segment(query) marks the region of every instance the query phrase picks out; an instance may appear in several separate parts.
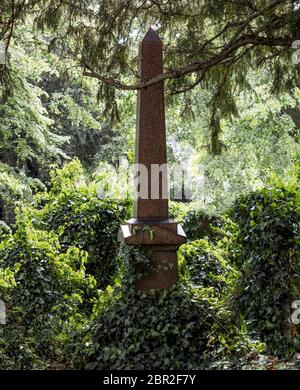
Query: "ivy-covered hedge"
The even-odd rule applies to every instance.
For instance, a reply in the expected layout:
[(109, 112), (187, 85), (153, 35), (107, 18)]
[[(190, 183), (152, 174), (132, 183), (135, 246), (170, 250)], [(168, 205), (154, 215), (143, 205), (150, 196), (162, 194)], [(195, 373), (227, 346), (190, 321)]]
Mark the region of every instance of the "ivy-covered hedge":
[(225, 302), (217, 297), (213, 287), (199, 287), (192, 284), (188, 278), (181, 278), (180, 283), (169, 290), (153, 291), (155, 290), (137, 291), (134, 287), (136, 264), (145, 261), (145, 256), (136, 250), (123, 250), (122, 259), (125, 264), (116, 281), (115, 285), (100, 293), (94, 308), (94, 313), (90, 322), (72, 338), (66, 348), (66, 356), (71, 359), (76, 368), (85, 369), (191, 369), (208, 368), (212, 363), (225, 356), (231, 362), (227, 364), (233, 366), (235, 360), (254, 351), (262, 350), (263, 346), (259, 342), (251, 340), (244, 329), (232, 326), (231, 314)]
[(184, 217), (181, 222), (184, 230), (187, 236), (190, 241), (207, 238), (212, 241), (220, 240), (223, 236), (227, 234), (225, 229), (228, 221), (224, 216), (219, 216), (211, 215), (207, 214), (204, 210), (198, 209), (188, 211)]
[(206, 240), (203, 239), (190, 242), (182, 246), (181, 247), (179, 252), (182, 258), (181, 272), (196, 286), (203, 287), (209, 287), (213, 288), (215, 294), (220, 297), (229, 293), (233, 287), (235, 279), (237, 278), (238, 273), (233, 266), (230, 265), (224, 256), (228, 255), (226, 251), (211, 244)]
[(232, 212), (232, 216), (237, 223), (239, 228), (236, 245), (239, 249), (233, 252), (241, 273), (233, 300), (236, 313), (249, 321), (250, 327), (261, 339), (267, 343), (269, 352), (279, 355), (288, 355), (294, 353), (295, 349), (299, 348), (299, 330), (296, 325), (292, 324), (290, 319), (291, 313), (291, 305), (294, 300), (299, 300), (300, 294), (300, 208), (299, 187), (295, 185), (285, 185), (278, 183), (275, 186), (251, 193), (240, 198), (236, 203)]
[[(77, 159), (52, 173), (48, 191), (42, 190), (35, 196), (31, 205), (21, 205), (16, 209), (17, 219), (13, 227), (0, 223), (0, 297), (7, 305), (7, 324), (0, 327), (0, 369), (17, 369), (48, 368), (62, 362), (64, 367), (95, 369), (183, 369), (248, 367), (251, 361), (263, 348), (262, 340), (267, 344), (268, 352), (279, 356), (293, 354), (298, 347), (297, 328), (289, 322), (291, 302), (300, 298), (299, 278), (300, 272), (299, 249), (299, 192), (298, 181), (288, 184), (278, 183), (272, 187), (240, 197), (231, 211), (231, 215), (209, 224), (210, 232), (201, 230), (197, 224), (205, 214), (191, 211), (183, 218), (183, 209), (174, 204), (171, 209), (185, 221), (184, 229), (191, 233), (191, 240), (180, 248), (179, 262), (180, 282), (169, 291), (135, 291), (134, 284), (138, 270), (147, 269), (151, 256), (131, 248), (119, 246), (117, 239), (118, 226), (127, 216), (127, 204), (105, 199), (99, 199), (93, 182), (85, 183), (82, 169)], [(141, 261), (147, 267), (139, 267)]]
[(0, 244), (0, 267), (14, 271), (13, 280), (9, 286), (0, 283), (0, 290), (1, 296), (7, 307), (7, 324), (0, 327), (0, 355), (5, 355), (4, 359), (0, 361), (0, 368), (41, 368), (46, 367), (48, 362), (56, 356), (56, 337), (65, 334), (66, 330), (75, 318), (79, 322), (84, 313), (83, 298), (88, 295), (88, 291), (95, 287), (95, 280), (84, 272), (87, 259), (87, 253), (74, 246), (63, 252), (56, 234), (35, 229), (20, 209), (18, 214), (17, 229), (15, 233), (6, 237)]
[(17, 170), (8, 166), (0, 162), (0, 222), (3, 223), (3, 222), (10, 226), (14, 225), (15, 219), (14, 209), (17, 202), (22, 201), (28, 202), (32, 201), (33, 194), (37, 192), (45, 189), (45, 187), (39, 179), (35, 178), (27, 177), (22, 171), (17, 173)]
[(94, 182), (86, 183), (82, 166), (78, 160), (75, 159), (60, 169), (56, 169), (51, 172), (50, 190), (36, 197), (37, 205), (27, 209), (28, 215), (33, 221), (34, 226), (47, 231), (54, 231), (58, 236), (62, 249), (66, 250), (74, 245), (88, 253), (88, 257), (86, 266), (87, 272), (95, 276), (99, 288), (104, 288), (113, 281), (113, 277), (117, 269), (116, 257), (119, 245), (117, 236), (120, 225), (127, 217), (127, 202), (116, 201), (109, 199), (98, 199)]

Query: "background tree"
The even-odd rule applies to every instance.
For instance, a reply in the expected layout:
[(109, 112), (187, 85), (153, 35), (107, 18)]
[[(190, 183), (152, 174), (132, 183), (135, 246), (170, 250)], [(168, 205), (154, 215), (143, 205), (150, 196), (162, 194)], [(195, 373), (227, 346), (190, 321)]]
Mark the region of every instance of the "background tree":
[[(102, 1), (88, 0), (73, 2), (66, 0), (19, 0), (3, 2), (2, 34), (8, 45), (16, 24), (27, 14), (31, 14), (37, 27), (42, 30), (49, 28), (53, 31), (49, 46), (64, 58), (74, 58), (85, 76), (96, 78), (99, 82), (99, 95), (104, 98), (113, 117), (117, 116), (116, 95), (115, 88), (134, 90), (141, 88), (161, 80), (167, 80), (167, 92), (172, 95), (183, 93), (189, 98), (188, 92), (194, 88), (208, 89), (213, 92), (210, 104), (211, 110), (211, 151), (219, 154), (224, 147), (219, 137), (221, 131), (220, 117), (228, 117), (237, 113), (233, 94), (236, 88), (246, 89), (248, 85), (247, 72), (252, 68), (268, 68), (273, 81), (274, 91), (290, 90), (299, 83), (299, 68), (292, 63), (292, 42), (300, 38), (300, 9), (298, 0), (286, 0), (262, 1), (258, 0), (226, 1), (211, 1), (195, 0), (191, 1), (125, 0)], [(136, 80), (137, 44), (151, 24), (155, 28), (165, 43), (165, 72), (156, 78), (142, 82)]]

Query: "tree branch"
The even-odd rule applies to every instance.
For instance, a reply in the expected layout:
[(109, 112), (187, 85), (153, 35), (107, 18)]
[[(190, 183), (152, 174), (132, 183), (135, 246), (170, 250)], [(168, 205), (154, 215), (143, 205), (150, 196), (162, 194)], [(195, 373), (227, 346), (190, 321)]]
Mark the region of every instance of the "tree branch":
[(221, 52), (210, 59), (206, 61), (196, 62), (179, 69), (168, 71), (151, 79), (134, 84), (133, 85), (125, 84), (119, 81), (100, 74), (93, 70), (87, 63), (81, 64), (86, 70), (83, 71), (83, 75), (94, 78), (112, 87), (125, 90), (141, 90), (162, 81), (170, 79), (176, 79), (189, 74), (206, 70), (222, 62), (239, 49), (252, 44), (252, 48), (259, 46), (274, 46), (289, 47), (291, 46), (292, 38), (288, 37), (279, 38), (261, 37), (253, 35), (245, 35), (232, 42), (230, 46), (226, 46)]

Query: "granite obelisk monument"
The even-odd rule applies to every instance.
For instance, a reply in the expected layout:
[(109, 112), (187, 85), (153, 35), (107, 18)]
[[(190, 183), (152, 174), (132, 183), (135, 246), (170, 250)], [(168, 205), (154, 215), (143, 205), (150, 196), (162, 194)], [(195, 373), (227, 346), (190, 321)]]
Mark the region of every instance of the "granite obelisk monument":
[[(134, 217), (128, 221), (126, 225), (122, 225), (120, 230), (119, 239), (129, 245), (141, 246), (150, 249), (152, 253), (150, 270), (136, 281), (136, 288), (141, 289), (167, 289), (176, 283), (178, 277), (177, 250), (180, 245), (186, 242), (186, 237), (181, 226), (169, 218), (168, 208), (167, 157), (165, 120), (164, 91), (164, 82), (160, 81), (138, 91), (137, 106), (136, 153), (135, 158), (139, 173), (139, 184), (135, 187), (136, 195), (134, 207)], [(161, 40), (153, 30), (149, 29), (140, 46), (139, 59), (139, 76), (141, 81), (146, 81), (163, 73), (163, 46)]]

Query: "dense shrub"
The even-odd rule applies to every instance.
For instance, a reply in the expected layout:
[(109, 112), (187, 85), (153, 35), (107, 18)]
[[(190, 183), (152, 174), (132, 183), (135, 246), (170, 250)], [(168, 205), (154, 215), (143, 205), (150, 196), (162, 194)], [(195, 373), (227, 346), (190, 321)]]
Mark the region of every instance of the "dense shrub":
[[(49, 368), (59, 361), (69, 367), (95, 369), (183, 369), (248, 367), (263, 345), (249, 337), (267, 342), (269, 352), (281, 355), (295, 351), (297, 329), (288, 322), (291, 302), (300, 298), (299, 277), (300, 272), (299, 249), (299, 193), (297, 185), (278, 185), (243, 196), (236, 203), (229, 217), (209, 217), (201, 211), (190, 211), (183, 217), (187, 209), (172, 203), (172, 213), (182, 220), (191, 241), (181, 247), (179, 259), (180, 282), (168, 291), (136, 291), (134, 283), (140, 270), (147, 269), (151, 256), (135, 249), (122, 247), (118, 257), (117, 232), (120, 224), (127, 216), (127, 204), (97, 197), (96, 185), (92, 182), (85, 183), (82, 168), (76, 159), (62, 168), (52, 172), (50, 187), (36, 195), (32, 204), (18, 207), (16, 224), (10, 228), (5, 223), (0, 223), (0, 298), (5, 301), (7, 308), (7, 325), (0, 327), (0, 369)], [(87, 270), (97, 277), (98, 285)], [(140, 267), (141, 262), (147, 267)]]
[(230, 325), (231, 317), (223, 302), (216, 297), (212, 288), (205, 288), (195, 287), (186, 280), (182, 280), (178, 285), (168, 290), (162, 291), (149, 290), (145, 291), (136, 291), (132, 284), (135, 278), (134, 272), (136, 263), (145, 261), (144, 256), (128, 250), (125, 259), (127, 265), (114, 287), (101, 292), (95, 306), (94, 316), (84, 329), (73, 338), (66, 348), (66, 353), (76, 368), (97, 369), (196, 369), (208, 367), (212, 362), (225, 355), (229, 358), (242, 356), (262, 346), (258, 343), (250, 341), (246, 333)]
[(11, 226), (14, 224), (15, 220), (14, 208), (19, 201), (29, 202), (32, 201), (33, 194), (46, 188), (39, 179), (35, 178), (27, 177), (22, 171), (17, 173), (16, 170), (0, 162), (0, 222), (2, 221)]
[(212, 287), (218, 296), (229, 292), (232, 287), (237, 276), (237, 272), (235, 270), (227, 261), (223, 256), (228, 254), (220, 248), (211, 244), (206, 240), (203, 239), (190, 242), (182, 246), (179, 253), (183, 257), (181, 270), (190, 281), (195, 285), (201, 287)]
[(235, 253), (235, 261), (239, 266), (241, 274), (233, 300), (236, 312), (250, 322), (251, 329), (257, 333), (267, 343), (269, 351), (280, 355), (292, 353), (299, 344), (299, 337), (296, 326), (290, 322), (292, 300), (299, 300), (300, 294), (300, 259), (299, 255), (300, 235), (299, 224), (300, 220), (299, 193), (297, 186), (283, 185), (279, 183), (276, 186), (258, 191), (242, 197), (236, 202), (232, 215), (239, 227), (239, 233), (236, 245), (240, 247)]
[[(56, 356), (57, 337), (64, 334), (68, 326), (76, 316), (78, 323), (83, 313), (83, 298), (92, 287), (96, 286), (93, 278), (85, 274), (86, 253), (78, 248), (70, 247), (67, 251), (63, 251), (55, 234), (35, 229), (24, 213), (20, 210), (17, 221), (17, 229), (14, 234), (6, 237), (0, 244), (0, 267), (15, 270), (14, 282), (10, 289), (0, 283), (0, 291), (7, 308), (7, 325), (0, 327), (0, 356), (5, 354), (6, 358), (0, 361), (0, 368), (45, 368), (48, 362)], [(0, 272), (0, 280), (3, 279)]]
[(208, 238), (211, 240), (215, 241), (223, 237), (224, 234), (226, 234), (224, 228), (226, 224), (226, 219), (221, 216), (212, 216), (208, 214), (203, 210), (196, 209), (188, 211), (182, 221), (182, 225), (187, 237), (191, 241), (204, 238)]
[[(79, 162), (75, 160), (63, 168), (53, 171), (49, 190), (38, 193), (30, 206), (20, 206), (17, 210), (17, 218), (15, 226), (11, 229), (2, 222), (0, 226), (0, 298), (5, 301), (7, 308), (7, 324), (0, 329), (0, 368), (30, 369), (35, 368), (45, 368), (61, 357), (60, 348), (67, 338), (69, 327), (73, 330), (89, 317), (92, 306), (92, 299), (97, 295), (96, 280), (88, 274), (87, 267), (98, 279), (98, 287), (106, 286), (112, 280), (117, 268), (116, 255), (118, 246), (117, 239), (117, 231), (126, 214), (126, 206), (110, 200), (98, 199), (96, 189), (93, 183), (87, 185), (83, 180), (83, 172)], [(15, 284), (7, 289), (7, 276), (10, 269), (14, 270)]]
[(182, 223), (182, 221), (186, 215), (190, 210), (192, 206), (192, 204), (187, 204), (179, 202), (173, 201), (169, 201), (169, 216), (172, 220), (173, 219), (179, 223)]
[(53, 231), (59, 235), (59, 240), (62, 248), (66, 250), (74, 245), (88, 252), (88, 260), (86, 266), (87, 272), (95, 276), (99, 288), (103, 288), (111, 283), (117, 268), (116, 255), (119, 245), (117, 238), (118, 231), (127, 214), (127, 204), (108, 199), (98, 199), (95, 183), (86, 183), (84, 177), (83, 170), (79, 161), (75, 159), (61, 169), (54, 170), (51, 174), (51, 187), (47, 193), (42, 193), (36, 198), (37, 206), (28, 209), (28, 214), (36, 227), (49, 231)]
[(10, 228), (4, 221), (0, 221), (0, 242), (11, 233), (11, 229)]

